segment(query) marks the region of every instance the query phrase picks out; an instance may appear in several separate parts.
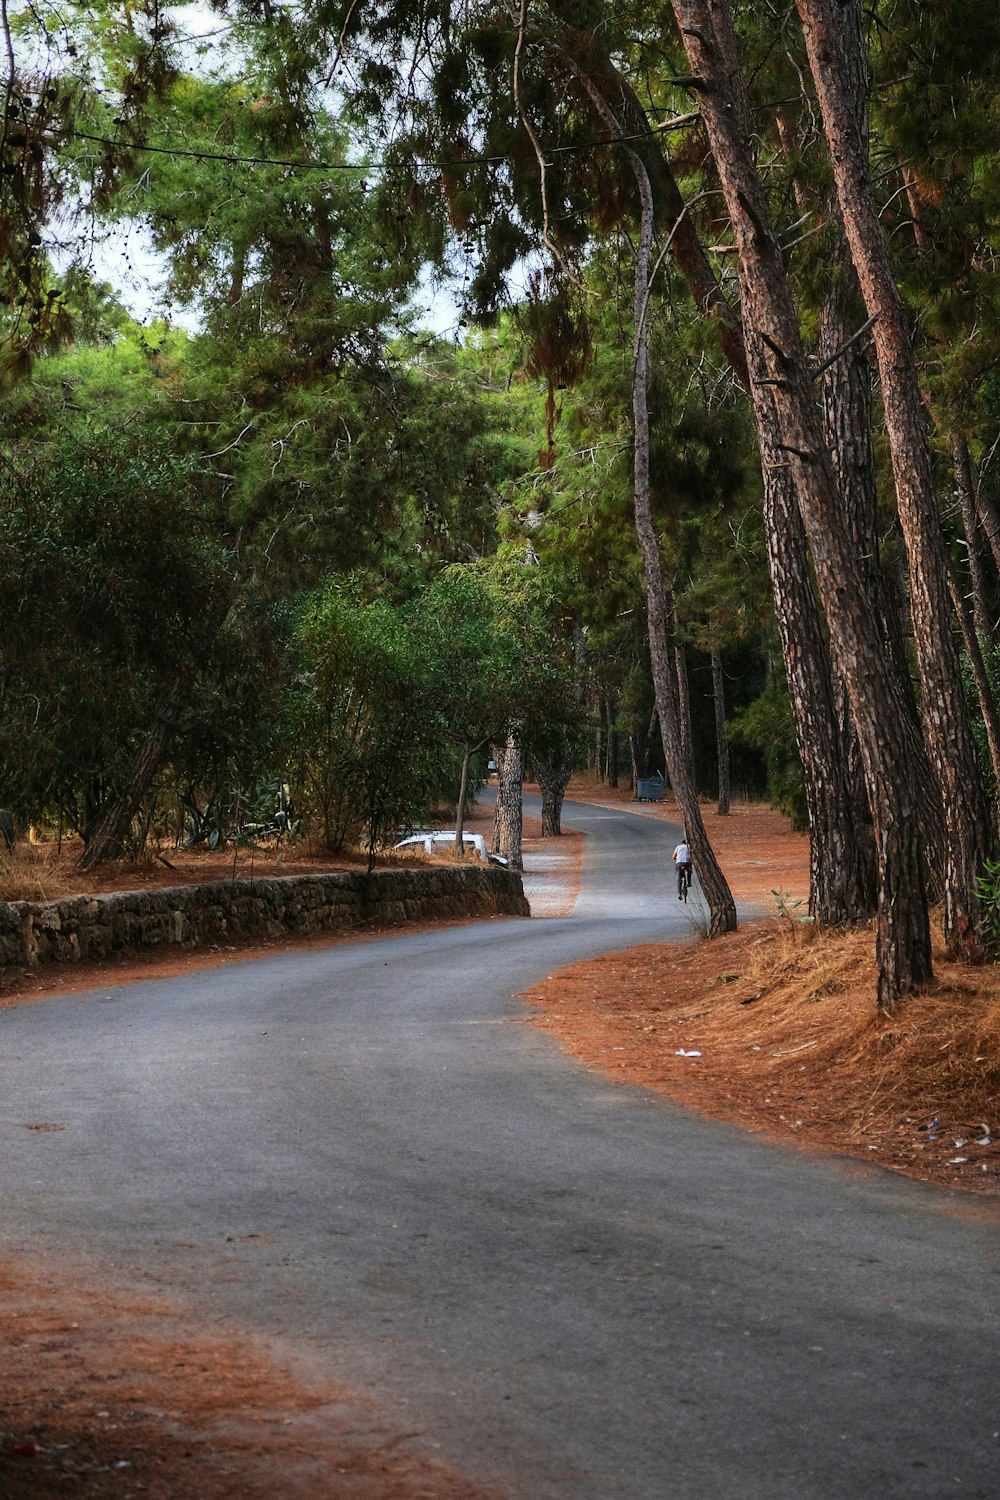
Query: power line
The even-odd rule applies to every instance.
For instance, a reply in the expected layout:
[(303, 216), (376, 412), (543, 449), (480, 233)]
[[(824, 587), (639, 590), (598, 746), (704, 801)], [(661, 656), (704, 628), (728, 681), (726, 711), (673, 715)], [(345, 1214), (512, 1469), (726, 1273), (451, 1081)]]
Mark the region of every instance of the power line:
[[(273, 165), (301, 171), (346, 172), (363, 173), (394, 170), (400, 163), (381, 161), (358, 163), (308, 161), (179, 147), (159, 146), (146, 142), (124, 141), (78, 130), (64, 130), (56, 133), (62, 138), (86, 141), (112, 149), (122, 149), (177, 158), (223, 162), (229, 165)], [(545, 156), (554, 156), (653, 139), (653, 131), (551, 147), (545, 152)], [(500, 164), (513, 159), (505, 153), (488, 154), (484, 153), (464, 157), (422, 160), (416, 164), (425, 167), (452, 168)]]

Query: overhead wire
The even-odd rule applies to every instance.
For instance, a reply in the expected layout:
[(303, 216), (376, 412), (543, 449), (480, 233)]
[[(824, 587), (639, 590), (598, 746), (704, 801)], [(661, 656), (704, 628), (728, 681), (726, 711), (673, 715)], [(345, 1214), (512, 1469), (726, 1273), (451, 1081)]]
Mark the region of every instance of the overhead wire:
[[(389, 161), (344, 162), (309, 161), (176, 146), (159, 146), (146, 141), (131, 141), (113, 138), (86, 131), (65, 129), (49, 134), (64, 139), (83, 140), (115, 150), (132, 150), (151, 154), (204, 161), (217, 161), (232, 165), (271, 165), (302, 171), (347, 172), (393, 171), (400, 163)], [(653, 139), (655, 132), (651, 131), (548, 147), (546, 155), (556, 156)], [(417, 165), (440, 169), (502, 164), (513, 159), (513, 154), (495, 153), (480, 153), (461, 157), (420, 160)]]

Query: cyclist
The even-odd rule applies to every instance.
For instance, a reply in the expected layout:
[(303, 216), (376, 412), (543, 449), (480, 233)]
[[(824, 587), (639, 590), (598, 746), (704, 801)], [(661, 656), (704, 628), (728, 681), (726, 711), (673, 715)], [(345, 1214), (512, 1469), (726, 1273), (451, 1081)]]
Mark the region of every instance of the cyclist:
[(673, 860), (677, 869), (678, 883), (678, 900), (684, 900), (691, 882), (693, 867), (691, 853), (685, 837), (683, 835), (681, 840), (673, 851)]

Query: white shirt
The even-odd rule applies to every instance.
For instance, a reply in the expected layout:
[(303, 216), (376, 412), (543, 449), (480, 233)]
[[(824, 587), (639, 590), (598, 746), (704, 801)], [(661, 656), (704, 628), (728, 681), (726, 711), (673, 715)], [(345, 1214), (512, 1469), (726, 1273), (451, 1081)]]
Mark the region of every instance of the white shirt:
[(677, 863), (691, 863), (691, 858), (690, 849), (686, 842), (681, 841), (676, 847), (673, 853), (673, 860)]

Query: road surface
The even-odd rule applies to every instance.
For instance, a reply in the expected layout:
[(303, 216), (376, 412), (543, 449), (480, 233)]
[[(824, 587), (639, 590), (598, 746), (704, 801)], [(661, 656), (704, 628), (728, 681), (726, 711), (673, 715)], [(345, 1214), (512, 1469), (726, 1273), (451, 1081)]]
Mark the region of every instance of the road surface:
[(583, 889), (570, 920), (499, 920), (365, 940), (31, 1004), (0, 1013), (0, 1250), (69, 1255), (124, 1286), (163, 1289), (221, 1330), (257, 1332), (291, 1344), (316, 1368), (374, 1397), (401, 1429), (422, 1431), (438, 1457), (518, 1500), (831, 1500), (1000, 1496), (999, 1223), (943, 1193), (856, 1163), (812, 1159), (694, 1116), (640, 1088), (617, 1085), (562, 1055), (552, 1039), (529, 1024), (515, 992), (575, 959), (642, 942), (689, 936), (693, 908), (678, 905), (669, 855), (679, 830), (632, 813), (569, 805), (564, 821), (587, 832)]

